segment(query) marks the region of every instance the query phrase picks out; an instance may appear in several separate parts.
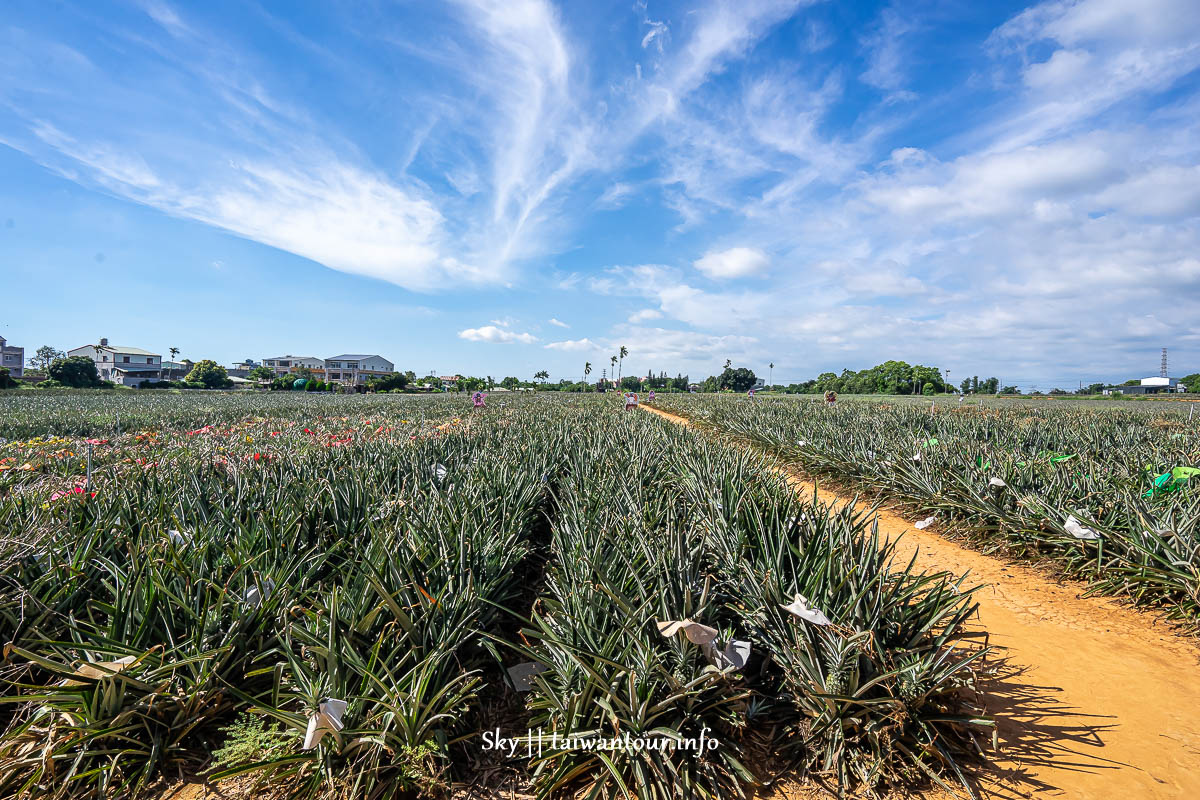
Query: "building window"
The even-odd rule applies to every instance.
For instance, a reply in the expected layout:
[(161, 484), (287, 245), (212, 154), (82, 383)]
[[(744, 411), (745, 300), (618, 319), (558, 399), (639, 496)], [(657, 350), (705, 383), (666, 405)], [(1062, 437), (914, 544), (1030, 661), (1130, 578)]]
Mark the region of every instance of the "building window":
[(130, 357), (128, 356), (123, 356), (122, 359), (122, 363), (130, 363)]

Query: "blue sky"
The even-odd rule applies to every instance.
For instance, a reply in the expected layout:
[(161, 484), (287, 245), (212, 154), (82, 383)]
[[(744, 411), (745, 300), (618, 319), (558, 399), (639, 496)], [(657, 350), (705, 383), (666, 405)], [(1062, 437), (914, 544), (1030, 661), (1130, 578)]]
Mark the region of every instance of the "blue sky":
[(418, 372), (579, 376), (586, 360), (599, 371), (621, 344), (629, 348), (626, 373), (661, 369), (704, 377), (729, 359), (786, 382), (898, 358), (1040, 388), (1155, 373), (1159, 347), (1170, 346), (1173, 373), (1200, 371), (1200, 5), (1192, 0), (1086, 0), (1041, 3), (657, 2), (293, 2), (10, 2), (0, 14), (0, 273), (7, 291), (0, 332), (16, 345), (74, 347), (98, 339), (229, 362), (246, 357), (378, 352)]

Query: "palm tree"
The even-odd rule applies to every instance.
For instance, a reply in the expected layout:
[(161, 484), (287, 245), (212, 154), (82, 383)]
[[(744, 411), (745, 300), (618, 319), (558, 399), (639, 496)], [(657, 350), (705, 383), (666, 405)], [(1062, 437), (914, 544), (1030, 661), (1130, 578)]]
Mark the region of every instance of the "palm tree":
[(544, 370), (540, 370), (534, 374), (534, 379), (540, 381), (544, 384), (545, 380), (548, 379), (549, 375), (548, 371)]
[(727, 359), (724, 366), (725, 369), (729, 369), (731, 367), (731, 363), (732, 363), (730, 359)]
[(584, 373), (584, 382), (586, 383), (587, 378), (590, 374), (592, 370), (592, 366), (589, 362), (585, 362)]
[[(622, 345), (619, 349), (619, 356), (621, 361), (621, 365), (623, 368), (623, 361), (624, 357), (628, 356), (629, 352), (626, 347)], [(621, 378), (621, 372), (619, 369), (618, 380), (618, 385), (620, 384)]]
[(769, 382), (773, 387), (773, 369), (774, 365), (771, 361), (769, 364)]
[(174, 361), (177, 355), (181, 352), (179, 348), (175, 347), (170, 347), (169, 352), (171, 356), (171, 360)]
[[(617, 366), (618, 358), (615, 354), (610, 360), (615, 372)], [(619, 380), (618, 382), (617, 381), (619, 387)]]

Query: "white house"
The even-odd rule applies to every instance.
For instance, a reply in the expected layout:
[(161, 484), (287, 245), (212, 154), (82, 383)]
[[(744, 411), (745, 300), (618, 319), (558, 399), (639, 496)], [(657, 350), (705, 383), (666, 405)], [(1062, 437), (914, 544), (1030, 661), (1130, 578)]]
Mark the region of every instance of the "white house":
[(362, 354), (342, 354), (325, 359), (323, 364), (326, 380), (351, 385), (365, 384), (370, 378), (388, 375), (394, 373), (394, 364), (381, 356)]
[(159, 380), (161, 373), (161, 355), (139, 348), (126, 346), (111, 346), (106, 338), (101, 338), (98, 345), (87, 345), (67, 351), (69, 356), (83, 356), (93, 360), (101, 379), (128, 386), (136, 386), (145, 380)]
[(18, 379), (22, 377), (23, 373), (24, 357), (24, 348), (12, 346), (8, 345), (6, 339), (0, 335), (0, 367), (4, 367), (9, 369), (10, 377), (14, 379)]
[(319, 376), (324, 373), (325, 363), (323, 359), (312, 357), (286, 355), (264, 359), (264, 365), (273, 370), (277, 376), (283, 376), (297, 371), (302, 368), (306, 368)]

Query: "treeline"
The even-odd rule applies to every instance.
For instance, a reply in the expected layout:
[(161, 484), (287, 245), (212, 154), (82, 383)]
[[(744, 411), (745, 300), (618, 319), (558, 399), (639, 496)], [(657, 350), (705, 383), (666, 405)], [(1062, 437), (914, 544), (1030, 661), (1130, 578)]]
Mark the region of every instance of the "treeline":
[[(849, 394), (884, 394), (893, 395), (920, 394), (926, 396), (954, 391), (955, 387), (947, 383), (938, 368), (919, 365), (911, 365), (903, 361), (892, 360), (861, 371), (843, 370), (841, 374), (826, 372), (812, 380), (781, 387), (785, 393), (820, 394), (830, 391)], [(1005, 387), (1001, 391), (999, 379), (992, 377), (981, 380), (977, 375), (962, 381), (959, 387), (963, 393), (995, 394), (1000, 393), (1017, 393), (1016, 387)]]

